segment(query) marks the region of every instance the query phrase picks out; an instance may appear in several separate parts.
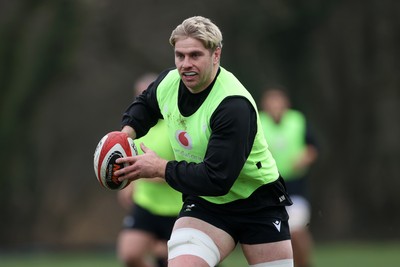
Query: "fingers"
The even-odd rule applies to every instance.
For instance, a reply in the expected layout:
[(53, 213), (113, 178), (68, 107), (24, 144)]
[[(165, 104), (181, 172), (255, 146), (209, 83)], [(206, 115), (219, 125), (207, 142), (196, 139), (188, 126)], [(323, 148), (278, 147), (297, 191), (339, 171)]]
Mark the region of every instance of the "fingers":
[(114, 172), (114, 175), (117, 176), (119, 181), (127, 180), (131, 181), (135, 180), (139, 177), (138, 176), (135, 172), (132, 166), (133, 165), (135, 161), (134, 157), (126, 157), (124, 158), (120, 158), (116, 159), (116, 163), (119, 164), (129, 163), (129, 165)]
[(121, 182), (125, 180), (127, 180), (131, 181), (131, 182), (140, 178), (140, 176), (138, 172), (132, 169), (132, 166), (128, 166), (126, 167), (114, 172), (114, 175), (117, 176), (119, 181)]
[(118, 170), (114, 172), (114, 175), (117, 176), (119, 181), (130, 180), (128, 181), (133, 181), (143, 177), (150, 178), (156, 177), (153, 175), (154, 163), (158, 158), (158, 156), (152, 150), (147, 147), (142, 143), (140, 144), (142, 150), (143, 150), (144, 154), (130, 157), (125, 157), (116, 159), (116, 164), (125, 164), (125, 167)]
[(124, 157), (122, 158), (117, 158), (115, 162), (118, 164), (127, 163), (131, 163), (132, 165), (133, 161), (133, 157)]

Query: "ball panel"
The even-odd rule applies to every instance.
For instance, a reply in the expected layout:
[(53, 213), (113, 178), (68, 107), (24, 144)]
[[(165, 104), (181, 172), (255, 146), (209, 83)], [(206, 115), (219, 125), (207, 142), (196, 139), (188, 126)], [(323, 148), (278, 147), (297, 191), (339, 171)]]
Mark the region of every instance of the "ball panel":
[(122, 168), (127, 165), (121, 164), (117, 164), (115, 161), (119, 158), (126, 157), (127, 155), (120, 144), (118, 143), (108, 149), (107, 153), (104, 156), (103, 161), (101, 161), (101, 168), (99, 168), (100, 173), (99, 177), (101, 177), (100, 181), (101, 185), (105, 187), (110, 189), (115, 190), (121, 189), (129, 183), (126, 181), (122, 182), (122, 183), (118, 181), (117, 177), (113, 175), (114, 171)]
[(99, 142), (95, 150), (94, 157), (94, 169), (96, 176), (96, 177), (100, 184), (104, 187), (101, 177), (104, 177), (104, 174), (101, 173), (102, 168), (102, 164), (104, 157), (104, 153), (102, 153), (105, 142), (108, 137), (108, 135), (105, 135)]

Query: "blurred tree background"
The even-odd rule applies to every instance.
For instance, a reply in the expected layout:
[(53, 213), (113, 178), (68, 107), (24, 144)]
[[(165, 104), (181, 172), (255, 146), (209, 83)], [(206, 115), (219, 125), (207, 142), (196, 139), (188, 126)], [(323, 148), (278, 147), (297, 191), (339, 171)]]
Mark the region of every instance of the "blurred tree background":
[(289, 89), (295, 107), (305, 112), (317, 133), (321, 148), (321, 157), (312, 171), (312, 192), (313, 216), (310, 226), (317, 241), (344, 240), (391, 240), (400, 238), (400, 201), (398, 196), (400, 187), (400, 119), (400, 0), (292, 0), (206, 1), (50, 0), (26, 0), (12, 1), (0, 0), (0, 160), (1, 164), (0, 185), (0, 248), (58, 245), (69, 246), (87, 246), (114, 243), (124, 213), (117, 203), (115, 192), (101, 189), (95, 178), (92, 159), (95, 145), (106, 132), (119, 129), (121, 114), (131, 101), (133, 81), (146, 71), (160, 71), (173, 65), (173, 52), (167, 41), (173, 28), (188, 16), (201, 15), (211, 18), (221, 29), (224, 35), (222, 65), (236, 74), (257, 100), (267, 83), (281, 83)]

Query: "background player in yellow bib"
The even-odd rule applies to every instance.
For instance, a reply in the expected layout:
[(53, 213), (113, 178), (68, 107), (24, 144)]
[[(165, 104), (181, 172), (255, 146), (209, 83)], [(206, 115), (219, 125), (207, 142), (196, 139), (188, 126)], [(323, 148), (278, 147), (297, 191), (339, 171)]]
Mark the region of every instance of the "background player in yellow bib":
[[(167, 267), (167, 241), (171, 234), (173, 225), (182, 205), (182, 198), (181, 193), (171, 188), (162, 178), (154, 178), (152, 179), (143, 179), (133, 182), (126, 188), (118, 192), (118, 198), (122, 206), (131, 212), (123, 219), (123, 228), (119, 234), (117, 246), (118, 257), (123, 264), (128, 267), (147, 267), (154, 263), (159, 267)], [(174, 159), (174, 155), (168, 138), (165, 134), (167, 127), (164, 120), (160, 120), (143, 138), (133, 140), (138, 149), (138, 154), (144, 153), (140, 148), (141, 141), (158, 153), (159, 156), (170, 161)], [(147, 73), (139, 78), (135, 83), (134, 90), (135, 97), (143, 92), (158, 76), (151, 73)]]
[(278, 169), (270, 152), (262, 130), (255, 101), (250, 94), (234, 75), (220, 66), (222, 47), (222, 34), (218, 27), (208, 19), (200, 16), (195, 16), (185, 20), (173, 30), (169, 42), (174, 47), (175, 68), (166, 70), (160, 74), (155, 82), (128, 107), (122, 120), (123, 130), (134, 139), (142, 136), (162, 117), (168, 125), (167, 134), (174, 152), (175, 160), (165, 160), (144, 145), (140, 145), (145, 153), (134, 157), (120, 158), (117, 162), (128, 162), (130, 165), (114, 173), (122, 180), (133, 180), (149, 177), (162, 177), (172, 187), (183, 194), (184, 203), (168, 243), (168, 266), (173, 267), (182, 266), (213, 267), (227, 257), (239, 242), (250, 267), (293, 267), (292, 251), (286, 206), (291, 204), (290, 198), (286, 192), (283, 179), (279, 176)]
[(260, 118), (270, 150), (276, 161), (279, 170), (286, 183), (289, 194), (293, 202), (292, 206), (287, 207), (290, 219), (289, 220), (294, 256), (294, 265), (297, 267), (311, 267), (312, 238), (308, 226), (311, 214), (311, 210), (308, 198), (308, 191), (307, 176), (309, 167), (314, 163), (317, 158), (317, 148), (315, 138), (311, 131), (303, 113), (297, 110), (291, 109), (290, 100), (284, 88), (272, 87), (266, 89), (262, 95)]

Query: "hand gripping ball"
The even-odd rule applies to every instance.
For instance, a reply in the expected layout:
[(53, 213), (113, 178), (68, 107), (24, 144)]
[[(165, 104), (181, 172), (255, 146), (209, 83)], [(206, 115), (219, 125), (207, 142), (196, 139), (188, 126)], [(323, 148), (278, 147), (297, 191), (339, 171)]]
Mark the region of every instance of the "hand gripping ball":
[(117, 131), (114, 131), (107, 134), (101, 139), (96, 148), (94, 154), (94, 169), (97, 179), (101, 186), (111, 190), (120, 190), (126, 187), (130, 182), (126, 180), (120, 182), (114, 174), (115, 171), (124, 167), (128, 165), (127, 163), (123, 164), (118, 164), (115, 162), (118, 158), (134, 156), (137, 155), (137, 150), (135, 145), (132, 139), (125, 133)]

